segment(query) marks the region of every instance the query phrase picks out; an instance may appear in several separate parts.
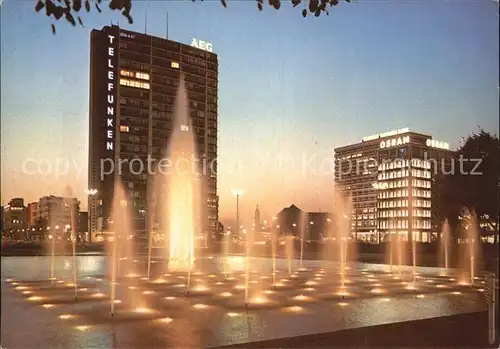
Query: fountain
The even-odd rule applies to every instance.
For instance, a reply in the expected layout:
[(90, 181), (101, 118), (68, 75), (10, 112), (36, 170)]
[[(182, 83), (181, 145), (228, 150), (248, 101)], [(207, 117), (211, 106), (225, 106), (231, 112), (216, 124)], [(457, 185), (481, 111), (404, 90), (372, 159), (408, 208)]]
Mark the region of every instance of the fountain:
[[(130, 214), (124, 188), (119, 176), (115, 179), (114, 194), (111, 211), (110, 227), (108, 243), (112, 245), (111, 254), (110, 302), (111, 308), (111, 316), (114, 316), (114, 306), (116, 298), (116, 288), (118, 277), (120, 272), (124, 275), (136, 275), (132, 257), (134, 253), (133, 235), (130, 233), (131, 225)], [(134, 307), (142, 305), (140, 301), (130, 288), (125, 288), (127, 293), (126, 298), (131, 301)], [(123, 258), (123, 262), (120, 261), (122, 255), (127, 256)], [(120, 266), (121, 262), (125, 265)]]
[[(470, 278), (470, 284), (473, 285), (474, 283), (475, 273), (477, 265), (477, 259), (478, 227), (478, 223), (476, 214), (474, 211), (470, 212), (469, 210), (465, 209), (463, 215), (465, 219), (464, 227), (466, 231), (466, 242), (467, 246), (466, 251), (466, 261), (464, 261), (463, 269), (466, 270), (468, 269), (468, 273)], [(463, 279), (462, 282), (466, 282)]]
[(170, 261), (167, 267), (171, 270), (190, 270), (195, 258), (194, 248), (195, 232), (200, 226), (197, 218), (200, 213), (198, 207), (200, 201), (199, 172), (194, 165), (198, 153), (196, 149), (191, 119), (189, 115), (188, 97), (183, 77), (181, 75), (176, 101), (172, 133), (166, 149), (167, 156), (170, 161), (171, 171), (161, 171), (160, 176), (166, 196), (166, 204), (163, 208), (163, 212), (160, 216), (160, 221), (169, 238), (165, 238), (167, 259)]
[(334, 234), (339, 250), (339, 267), (340, 283), (341, 293), (345, 288), (348, 254), (349, 240), (349, 236), (351, 229), (351, 223), (352, 205), (350, 197), (343, 197), (340, 193), (336, 193), (335, 197), (334, 212), (336, 227)]
[(415, 287), (416, 281), (416, 266), (417, 260), (416, 262), (417, 256), (417, 250), (416, 252), (417, 247), (416, 236), (415, 237), (412, 233), (412, 263), (413, 267), (412, 271), (413, 277), (413, 287)]
[(288, 271), (289, 277), (292, 273), (292, 261), (294, 257), (294, 241), (295, 239), (293, 235), (287, 235), (285, 238), (285, 250), (287, 261), (288, 267)]
[[(300, 211), (299, 215), (299, 219), (298, 226), (300, 230), (300, 237), (301, 241), (300, 246), (300, 260), (299, 269), (303, 271), (303, 257), (304, 247), (305, 233), (306, 231), (310, 232), (311, 226), (313, 222), (312, 221), (310, 223), (306, 212)], [(295, 227), (295, 225), (297, 224), (293, 223)]]
[(442, 260), (441, 265), (447, 271), (449, 268), (449, 254), (450, 232), (450, 227), (447, 219), (444, 220), (442, 227), (441, 240), (440, 249), (441, 251), (440, 255)]

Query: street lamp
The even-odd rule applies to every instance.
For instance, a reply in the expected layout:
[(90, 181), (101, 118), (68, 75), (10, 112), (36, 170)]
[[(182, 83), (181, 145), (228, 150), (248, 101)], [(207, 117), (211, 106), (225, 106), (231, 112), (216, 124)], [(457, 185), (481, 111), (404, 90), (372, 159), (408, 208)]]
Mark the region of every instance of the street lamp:
[(240, 228), (239, 225), (239, 196), (243, 194), (243, 190), (239, 189), (233, 189), (232, 192), (232, 194), (236, 196), (236, 233), (238, 233)]

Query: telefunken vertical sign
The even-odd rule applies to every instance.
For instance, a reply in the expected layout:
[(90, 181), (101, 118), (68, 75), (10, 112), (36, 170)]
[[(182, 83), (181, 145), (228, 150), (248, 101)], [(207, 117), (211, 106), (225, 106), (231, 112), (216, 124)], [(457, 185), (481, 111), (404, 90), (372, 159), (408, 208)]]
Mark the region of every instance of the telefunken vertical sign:
[(107, 88), (106, 111), (106, 138), (105, 142), (107, 151), (114, 151), (115, 135), (115, 123), (116, 101), (116, 90), (115, 86), (116, 76), (116, 67), (117, 63), (115, 47), (116, 47), (115, 35), (108, 35), (107, 52)]

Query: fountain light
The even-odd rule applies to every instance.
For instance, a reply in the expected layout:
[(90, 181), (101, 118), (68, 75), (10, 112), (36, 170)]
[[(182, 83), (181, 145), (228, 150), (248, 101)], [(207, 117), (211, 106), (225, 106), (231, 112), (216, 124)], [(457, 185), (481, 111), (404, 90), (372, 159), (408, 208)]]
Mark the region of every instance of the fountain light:
[(469, 283), (465, 281), (460, 281), (458, 284), (462, 286), (466, 286), (470, 284), (471, 283)]
[(275, 293), (275, 291), (271, 290), (266, 290), (262, 292), (265, 294), (269, 294), (267, 295)]
[(346, 302), (338, 302), (337, 304), (341, 307), (345, 307), (349, 304)]
[(225, 279), (231, 281), (233, 280), (236, 280), (236, 278), (232, 276), (228, 277)]
[(60, 280), (58, 281), (56, 282), (60, 284), (66, 283), (62, 280)]
[(380, 300), (385, 302), (389, 302), (390, 300), (390, 298), (386, 297), (382, 298)]
[(268, 302), (268, 299), (262, 296), (257, 296), (253, 298), (250, 301), (251, 303), (256, 304), (263, 304)]
[(87, 325), (78, 325), (80, 326), (75, 326), (76, 329), (83, 332), (84, 331), (88, 330), (91, 327)]
[(311, 280), (310, 280), (306, 282), (305, 281), (305, 285), (311, 286), (319, 284), (315, 281)]
[(228, 292), (224, 292), (219, 295), (222, 297), (231, 297), (232, 295), (232, 293)]
[(140, 280), (145, 281), (149, 280), (148, 279), (148, 277), (141, 277)]
[(14, 288), (17, 290), (25, 290), (30, 288), (26, 286), (25, 286), (18, 286)]
[(416, 289), (415, 285), (411, 284), (410, 284), (406, 286), (405, 289), (410, 290), (414, 290)]
[(16, 286), (20, 284), (16, 282), (12, 282), (11, 285)]
[(208, 308), (208, 306), (204, 304), (199, 303), (194, 305), (193, 304), (193, 308), (198, 309), (204, 309)]
[(162, 299), (169, 300), (173, 300), (177, 298), (173, 296), (167, 296)]
[(173, 287), (183, 288), (181, 287), (186, 287), (186, 285), (181, 283), (182, 284), (177, 284)]
[(438, 284), (437, 283), (436, 288), (446, 288), (449, 287), (443, 284)]
[(384, 290), (380, 288), (375, 288), (373, 289), (369, 292), (376, 294), (381, 294), (385, 293), (385, 290)]
[(97, 292), (99, 293), (95, 293), (91, 295), (91, 297), (96, 298), (101, 298), (105, 297), (105, 294), (103, 293)]
[(256, 284), (260, 283), (259, 282), (258, 280), (253, 280), (249, 283)]
[(426, 297), (425, 296), (424, 294), (423, 294), (418, 294), (416, 297), (421, 299)]
[(223, 282), (219, 281), (214, 284), (218, 285), (223, 285)]
[(14, 280), (9, 278), (4, 280), (7, 282), (11, 282)]
[(204, 274), (200, 271), (196, 271), (198, 272), (194, 272), (191, 274), (198, 276), (202, 275)]
[(435, 281), (431, 279), (426, 280), (427, 283), (434, 283)]
[(67, 282), (65, 285), (69, 287), (74, 287), (75, 285), (75, 284), (71, 282)]
[(171, 274), (169, 273), (165, 273), (164, 276), (167, 277), (171, 276)]
[(289, 279), (285, 278), (284, 278), (280, 280), (280, 282), (284, 282), (285, 283), (291, 281)]
[(130, 278), (135, 278), (139, 276), (135, 273), (129, 273), (125, 275), (125, 277)]
[(146, 290), (141, 293), (145, 295), (150, 295), (155, 293), (155, 292), (150, 290)]
[(54, 305), (52, 304), (42, 304), (41, 306), (46, 309), (48, 309), (54, 307)]
[(281, 282), (277, 282), (272, 285), (274, 287), (281, 287), (285, 286), (285, 284)]
[(289, 307), (288, 307), (284, 309), (285, 311), (294, 312), (299, 312), (303, 310), (303, 308), (299, 306), (291, 306)]
[(114, 304), (118, 304), (122, 303), (122, 301), (118, 299), (117, 299), (113, 301)]
[(65, 320), (69, 319), (74, 318), (74, 315), (70, 314), (61, 314), (63, 315), (59, 315), (59, 317), (60, 319)]
[(137, 289), (137, 287), (135, 286), (129, 286), (128, 288), (131, 290)]
[(315, 291), (315, 288), (311, 287), (306, 287), (308, 288), (304, 288), (301, 290), (307, 292), (311, 292)]
[(83, 291), (81, 292), (88, 291), (88, 289), (86, 288), (79, 288), (78, 291)]
[(238, 313), (232, 312), (230, 312), (226, 314), (230, 317), (237, 317), (241, 315)]
[(453, 281), (452, 282), (456, 280), (455, 278), (449, 278), (449, 281)]
[(143, 314), (152, 312), (151, 311), (151, 309), (144, 307), (137, 307), (136, 309), (135, 307), (135, 312), (138, 313)]
[(234, 285), (234, 289), (239, 290), (243, 290), (245, 289), (245, 285), (240, 284), (235, 286)]
[(95, 280), (99, 282), (102, 281), (102, 278), (95, 278)]
[(205, 292), (209, 290), (209, 288), (204, 285), (196, 285), (193, 289), (193, 291), (198, 292)]
[(211, 274), (207, 276), (210, 278), (215, 278), (218, 276), (214, 274)]
[(322, 277), (315, 277), (314, 280), (321, 281), (322, 279)]
[(31, 301), (39, 301), (43, 299), (43, 297), (37, 296), (31, 296), (33, 297), (29, 297), (28, 300)]
[(25, 290), (27, 291), (23, 291), (22, 294), (29, 295), (27, 294), (32, 294), (32, 291), (31, 291)]
[(265, 275), (261, 276), (260, 275), (260, 279), (269, 279), (272, 277)]
[(310, 297), (302, 295), (298, 295), (292, 298), (293, 300), (302, 301), (307, 301), (311, 299)]
[(458, 291), (453, 291), (455, 292), (451, 292), (451, 294), (455, 295), (459, 295), (462, 293)]
[(165, 323), (167, 324), (173, 321), (173, 319), (168, 317), (164, 317), (166, 318), (161, 318), (157, 321), (163, 322), (161, 323)]

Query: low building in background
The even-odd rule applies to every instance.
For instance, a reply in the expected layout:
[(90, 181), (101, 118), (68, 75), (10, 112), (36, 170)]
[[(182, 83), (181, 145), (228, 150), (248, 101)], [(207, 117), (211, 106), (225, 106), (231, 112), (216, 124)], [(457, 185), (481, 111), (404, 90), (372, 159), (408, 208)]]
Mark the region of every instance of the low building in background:
[(88, 212), (84, 211), (80, 211), (78, 214), (78, 231), (79, 241), (82, 242), (90, 242), (89, 229), (89, 219)]
[(28, 211), (27, 215), (28, 219), (28, 226), (29, 228), (33, 228), (35, 226), (36, 222), (36, 215), (37, 207), (38, 203), (36, 202), (30, 202), (32, 203), (28, 203), (27, 209)]
[(301, 239), (303, 235), (305, 241), (312, 241), (321, 242), (328, 238), (331, 234), (332, 224), (332, 215), (327, 212), (305, 212), (293, 204), (292, 205), (280, 211), (273, 219), (273, 230), (279, 232), (279, 236), (291, 235)]
[(45, 196), (39, 199), (37, 209), (36, 220), (43, 223), (47, 227), (48, 234), (61, 238), (69, 238), (72, 231), (78, 232), (79, 226), (79, 222), (78, 218), (80, 202), (76, 198), (68, 197), (61, 197), (50, 195), (52, 196)]
[(25, 239), (28, 227), (28, 213), (27, 208), (24, 204), (24, 198), (14, 198), (9, 201), (9, 203), (3, 207), (3, 211), (2, 224), (3, 233), (7, 236), (20, 239)]

